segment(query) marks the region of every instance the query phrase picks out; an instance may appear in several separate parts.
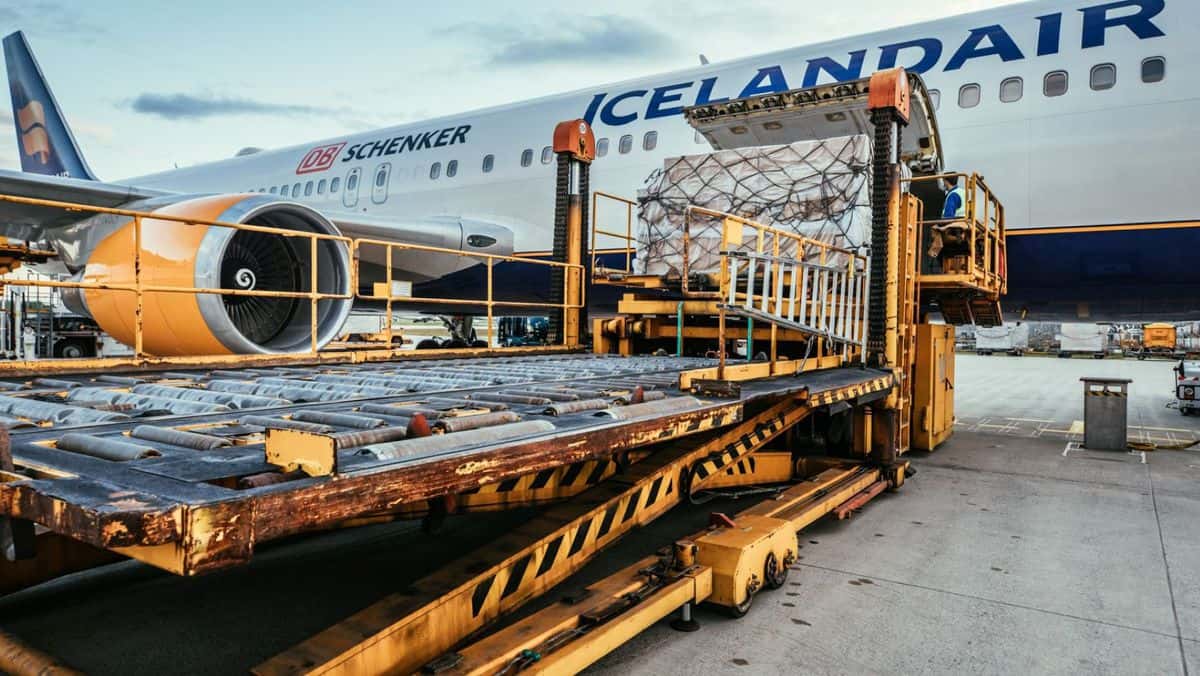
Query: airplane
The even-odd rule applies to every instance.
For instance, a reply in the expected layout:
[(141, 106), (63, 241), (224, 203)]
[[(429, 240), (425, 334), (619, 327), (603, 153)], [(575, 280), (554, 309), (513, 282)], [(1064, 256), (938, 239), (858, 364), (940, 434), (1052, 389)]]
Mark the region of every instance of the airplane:
[[(464, 113), (272, 150), (245, 149), (232, 158), (113, 182), (102, 182), (91, 172), (21, 32), (3, 39), (23, 172), (0, 171), (0, 192), (361, 237), (394, 238), (458, 250), (546, 257), (552, 241), (553, 152), (547, 141), (556, 122), (581, 117), (592, 124), (598, 141), (592, 189), (630, 196), (669, 157), (712, 151), (713, 144), (683, 121), (684, 106), (860, 78), (897, 65), (922, 75), (937, 113), (948, 168), (980, 172), (1007, 207), (1009, 288), (1005, 309), (1026, 319), (1126, 321), (1200, 318), (1200, 222), (1189, 194), (1198, 155), (1183, 133), (1200, 110), (1195, 62), (1200, 50), (1200, 5), (1182, 0), (1035, 0), (913, 25)], [(200, 295), (195, 304), (159, 302), (145, 313), (149, 349), (198, 353), (289, 351), (307, 345), (308, 305)], [(307, 268), (307, 256), (275, 238), (162, 229), (148, 244), (154, 257), (148, 278), (224, 288), (292, 289)], [(118, 218), (73, 214), (8, 203), (0, 205), (0, 233), (13, 238), (51, 241), (68, 270), (91, 282), (128, 276), (131, 234)], [(392, 260), (398, 276), (426, 288), (455, 288), (465, 276), (479, 275), (468, 259), (422, 255)], [(79, 293), (72, 304), (118, 338), (132, 335), (129, 294)], [(318, 323), (324, 341), (350, 310), (349, 302), (323, 306)], [(345, 254), (323, 247), (319, 267), (336, 280), (348, 264)], [(523, 281), (534, 294), (546, 281), (533, 274)]]

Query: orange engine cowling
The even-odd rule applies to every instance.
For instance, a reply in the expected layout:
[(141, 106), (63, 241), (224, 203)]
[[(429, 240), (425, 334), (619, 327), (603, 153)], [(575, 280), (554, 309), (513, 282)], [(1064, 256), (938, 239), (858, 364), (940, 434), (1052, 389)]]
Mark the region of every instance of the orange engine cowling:
[[(143, 217), (141, 233), (142, 287), (248, 290), (309, 293), (312, 283), (311, 239)], [(310, 299), (157, 291), (143, 292), (143, 349), (150, 354), (168, 356), (304, 352), (311, 348), (311, 303)], [(152, 202), (135, 208), (156, 214), (260, 226), (328, 235), (340, 235), (336, 225), (310, 207), (262, 194), (189, 197), (160, 206)], [(317, 344), (322, 347), (338, 334), (352, 307), (350, 262), (346, 244), (335, 240), (317, 241), (317, 292), (347, 297), (321, 300), (317, 304)], [(89, 224), (109, 232), (94, 245), (77, 277), (88, 283), (134, 285), (135, 228), (132, 219), (114, 222), (110, 219)], [(135, 343), (136, 295), (130, 291), (87, 289), (67, 299), (70, 306), (91, 316), (109, 335), (131, 346)]]

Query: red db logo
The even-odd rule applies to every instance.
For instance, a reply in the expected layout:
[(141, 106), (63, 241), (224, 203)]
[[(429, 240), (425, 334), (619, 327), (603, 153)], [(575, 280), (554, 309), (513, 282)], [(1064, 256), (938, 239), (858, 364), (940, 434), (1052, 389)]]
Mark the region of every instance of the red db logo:
[(328, 169), (332, 166), (341, 150), (347, 144), (343, 143), (316, 147), (309, 151), (300, 162), (296, 170), (296, 174), (303, 174), (323, 171)]

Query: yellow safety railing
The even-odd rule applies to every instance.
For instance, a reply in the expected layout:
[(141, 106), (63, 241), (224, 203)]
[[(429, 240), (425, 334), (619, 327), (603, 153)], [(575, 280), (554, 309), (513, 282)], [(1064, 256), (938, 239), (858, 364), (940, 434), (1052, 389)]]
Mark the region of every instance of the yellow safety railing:
[[(698, 217), (721, 220), (718, 322), (718, 335), (721, 345), (726, 343), (726, 312), (770, 323), (770, 359), (773, 374), (778, 360), (778, 332), (781, 327), (809, 335), (806, 357), (816, 357), (813, 366), (828, 367), (827, 357), (843, 363), (861, 357), (865, 348), (869, 273), (869, 263), (866, 256), (858, 252), (731, 214), (690, 205), (685, 215), (684, 252), (689, 249), (692, 221)], [(689, 255), (684, 253), (683, 289), (687, 292)], [(719, 369), (724, 370), (725, 356), (722, 350)]]
[[(361, 278), (362, 251), (370, 246), (384, 248), (385, 271), (384, 294), (379, 294), (377, 287), (364, 294), (356, 280), (357, 298), (365, 300), (384, 301), (386, 306), (386, 341), (392, 340), (393, 306), (398, 304), (457, 307), (485, 307), (487, 322), (487, 344), (492, 347), (495, 335), (495, 308), (508, 308), (569, 311), (582, 309), (586, 303), (583, 265), (553, 261), (485, 253), (374, 239), (357, 239), (352, 242), (357, 280)], [(396, 294), (393, 287), (396, 280), (393, 274), (392, 261), (397, 251), (411, 251), (473, 259), (484, 265), (486, 278), (485, 297), (476, 299), (462, 298), (438, 298)], [(540, 267), (549, 270), (562, 270), (563, 303), (556, 303), (504, 300), (495, 299), (494, 267), (500, 263)], [(578, 289), (578, 299), (571, 299), (571, 289)], [(562, 331), (558, 339), (565, 341), (567, 335)]]
[[(343, 236), (306, 232), (249, 224), (200, 219), (174, 215), (0, 194), (0, 202), (59, 209), (67, 211), (110, 215), (131, 219), (133, 226), (133, 283), (109, 283), (39, 279), (0, 279), (2, 285), (28, 287), (102, 291), (132, 293), (135, 297), (134, 318), (134, 349), (136, 358), (152, 356), (144, 351), (143, 319), (145, 295), (151, 293), (199, 295), (245, 296), (263, 298), (308, 299), (311, 305), (311, 327), (310, 354), (318, 353), (318, 304), (323, 301), (352, 299), (352, 294), (325, 293), (317, 291), (319, 284), (318, 245), (324, 241), (336, 242), (349, 249), (352, 239)], [(142, 261), (146, 252), (143, 246), (143, 232), (147, 221), (159, 226), (164, 222), (196, 227), (215, 227), (247, 232), (254, 232), (308, 240), (310, 253), (310, 290), (293, 292), (149, 284), (145, 282)]]
[[(415, 304), (449, 308), (480, 308), (486, 310), (488, 345), (493, 346), (496, 331), (495, 312), (498, 308), (577, 311), (586, 306), (584, 265), (457, 250), (385, 240), (349, 237), (127, 209), (96, 206), (61, 201), (0, 195), (0, 202), (118, 217), (132, 223), (132, 280), (107, 282), (42, 279), (0, 279), (0, 286), (125, 293), (133, 294), (133, 358), (140, 362), (170, 363), (176, 358), (153, 355), (145, 350), (145, 329), (143, 321), (147, 294), (211, 295), (306, 300), (311, 304), (309, 351), (290, 354), (302, 358), (329, 355), (321, 350), (318, 305), (326, 301), (366, 299), (385, 302), (387, 341), (374, 347), (382, 352), (392, 352), (393, 305)], [(168, 227), (216, 227), (235, 231), (261, 233), (308, 241), (310, 273), (307, 290), (291, 291), (203, 287), (148, 282), (143, 263), (149, 252), (143, 245), (145, 228)], [(486, 290), (481, 298), (440, 298), (399, 295), (393, 292), (394, 272), (391, 264), (394, 251), (416, 252), (469, 258), (483, 266), (486, 276)], [(563, 303), (517, 301), (497, 298), (494, 280), (495, 268), (500, 262), (562, 271)], [(322, 292), (319, 259), (321, 243), (333, 243), (346, 251), (350, 269), (332, 274), (345, 274), (351, 280), (347, 293)], [(384, 247), (387, 292), (381, 295), (360, 290), (361, 270), (360, 252), (369, 247)], [(227, 355), (188, 355), (179, 362), (194, 358), (224, 359)], [(235, 358), (251, 361), (250, 356), (240, 355)], [(260, 355), (278, 359), (284, 355)]]
[[(633, 274), (633, 262), (636, 245), (636, 238), (633, 232), (634, 215), (637, 203), (626, 198), (600, 191), (593, 191), (591, 210), (591, 228), (592, 276), (597, 281), (606, 281), (613, 275), (627, 276)], [(623, 242), (624, 264), (623, 269), (609, 268), (602, 265), (599, 258), (598, 235), (611, 237)], [(602, 208), (605, 204), (624, 213), (624, 232), (617, 231), (606, 225), (602, 225)]]
[(918, 281), (925, 288), (956, 286), (969, 286), (993, 294), (1004, 294), (1007, 290), (1007, 258), (1004, 208), (979, 174), (950, 173), (906, 179), (914, 185), (932, 182), (940, 188), (942, 179), (956, 177), (965, 195), (964, 214), (960, 217), (924, 219), (919, 224), (919, 241), (924, 248), (922, 255), (927, 255), (936, 239), (955, 239), (960, 248), (965, 247), (965, 254), (942, 257), (942, 268), (940, 272), (922, 272)]

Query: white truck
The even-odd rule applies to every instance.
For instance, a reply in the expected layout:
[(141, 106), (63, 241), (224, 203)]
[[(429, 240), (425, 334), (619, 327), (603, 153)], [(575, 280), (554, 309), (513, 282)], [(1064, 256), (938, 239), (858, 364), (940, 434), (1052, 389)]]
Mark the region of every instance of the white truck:
[(975, 327), (975, 350), (978, 355), (991, 355), (997, 352), (1005, 353), (1014, 356), (1021, 356), (1029, 349), (1030, 326), (1023, 322), (1009, 323), (995, 327)]
[(1192, 415), (1195, 410), (1200, 409), (1200, 361), (1191, 361), (1183, 360), (1174, 369), (1177, 377), (1176, 386), (1176, 394), (1177, 406), (1183, 416)]
[(1109, 331), (1109, 327), (1101, 324), (1087, 323), (1063, 323), (1057, 337), (1059, 344), (1058, 357), (1063, 358), (1070, 358), (1077, 354), (1087, 354), (1096, 359), (1105, 359)]

